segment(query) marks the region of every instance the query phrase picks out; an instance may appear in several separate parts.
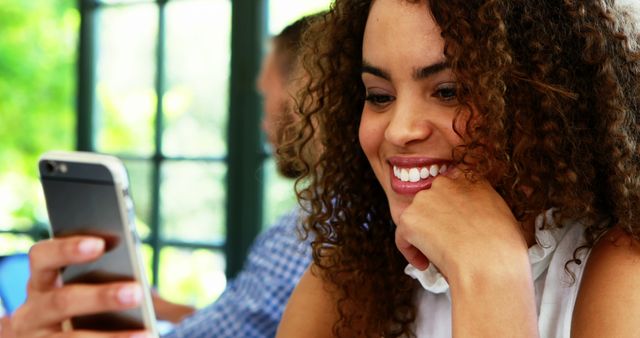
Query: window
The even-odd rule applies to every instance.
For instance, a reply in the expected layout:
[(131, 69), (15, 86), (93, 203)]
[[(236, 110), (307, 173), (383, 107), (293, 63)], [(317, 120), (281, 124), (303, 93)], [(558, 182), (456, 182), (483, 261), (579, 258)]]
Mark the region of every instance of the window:
[[(79, 118), (84, 129), (78, 132), (86, 137), (79, 140), (77, 148), (115, 154), (124, 159), (130, 173), (140, 232), (145, 244), (151, 279), (163, 296), (175, 301), (186, 302), (201, 306), (216, 298), (225, 287), (226, 275), (234, 275), (241, 267), (247, 250), (256, 234), (295, 203), (291, 182), (279, 179), (260, 131), (260, 99), (255, 89), (255, 81), (268, 35), (275, 33), (302, 14), (327, 6), (317, 1), (291, 7), (291, 2), (273, 1), (267, 5), (258, 1), (204, 0), (126, 1), (86, 1), (82, 3), (81, 50), (80, 97), (86, 101), (80, 104)], [(265, 13), (281, 13), (265, 17)]]
[(46, 1), (31, 1), (10, 0), (2, 2), (0, 13), (0, 109), (0, 206), (0, 255), (18, 252), (26, 252), (34, 241), (47, 237), (47, 217), (40, 186), (37, 177), (37, 159), (40, 154), (49, 149), (72, 149), (74, 136), (75, 59), (79, 22), (79, 16), (73, 0)]
[(231, 4), (229, 0), (182, 0), (176, 1), (83, 1), (80, 59), (84, 65), (79, 75), (81, 94), (88, 101), (80, 112), (80, 118), (87, 120), (85, 140), (79, 140), (78, 148), (117, 155), (124, 160), (130, 175), (139, 231), (146, 246), (144, 252), (149, 264), (149, 277), (165, 296), (173, 300), (204, 306), (225, 288), (225, 241), (227, 237), (225, 218), (227, 202), (226, 181), (228, 166), (226, 134), (228, 125), (230, 52)]
[(245, 253), (257, 233), (295, 204), (291, 182), (279, 178), (259, 128), (261, 100), (253, 87), (268, 38), (302, 15), (327, 8), (328, 0), (287, 1), (177, 0), (88, 0), (36, 1), (6, 0), (0, 15), (0, 90), (0, 139), (5, 146), (0, 149), (0, 253), (25, 252), (34, 241), (47, 236), (47, 215), (36, 170), (36, 159), (42, 152), (53, 149), (81, 149), (115, 154), (124, 160), (130, 174), (138, 224), (150, 278), (168, 299), (201, 306), (214, 300), (225, 286), (227, 276), (232, 276), (241, 268)]

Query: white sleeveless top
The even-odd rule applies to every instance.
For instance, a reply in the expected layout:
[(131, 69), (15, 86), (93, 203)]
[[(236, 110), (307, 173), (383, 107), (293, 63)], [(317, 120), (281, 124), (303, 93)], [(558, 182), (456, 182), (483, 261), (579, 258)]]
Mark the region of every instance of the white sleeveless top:
[[(535, 292), (538, 315), (538, 325), (541, 338), (555, 338), (570, 337), (570, 331), (573, 310), (584, 267), (590, 250), (581, 250), (576, 257), (581, 260), (582, 264), (569, 264), (568, 269), (575, 274), (575, 282), (565, 270), (565, 264), (572, 259), (575, 249), (584, 244), (584, 228), (581, 224), (575, 223), (565, 227), (546, 230), (540, 230), (543, 220), (543, 214), (536, 219), (536, 244), (529, 248), (528, 252), (534, 280)], [(405, 273), (420, 281), (423, 288), (419, 290), (417, 300), (418, 312), (414, 330), (419, 338), (440, 338), (451, 337), (451, 305), (449, 287), (442, 275), (431, 265), (424, 271), (419, 271), (409, 264), (405, 269)], [(552, 224), (551, 215), (551, 210), (545, 214), (548, 224)]]

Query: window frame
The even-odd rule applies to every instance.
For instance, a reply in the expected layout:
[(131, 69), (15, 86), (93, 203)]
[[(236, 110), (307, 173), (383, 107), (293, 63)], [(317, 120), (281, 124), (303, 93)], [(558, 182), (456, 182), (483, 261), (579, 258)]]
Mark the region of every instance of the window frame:
[[(269, 156), (265, 151), (260, 130), (261, 102), (254, 85), (261, 63), (263, 42), (268, 34), (267, 23), (268, 7), (265, 0), (231, 0), (231, 30), (229, 96), (227, 136), (227, 157), (167, 157), (162, 150), (162, 136), (164, 128), (165, 61), (166, 55), (165, 35), (166, 5), (173, 0), (122, 1), (92, 0), (77, 0), (80, 17), (77, 69), (77, 102), (76, 149), (82, 151), (96, 151), (96, 59), (97, 13), (101, 8), (117, 6), (133, 6), (139, 3), (155, 3), (158, 7), (158, 29), (155, 58), (156, 64), (155, 90), (157, 94), (155, 117), (154, 151), (151, 157), (119, 156), (126, 160), (151, 162), (151, 200), (150, 235), (145, 241), (152, 249), (150, 282), (157, 287), (159, 283), (160, 253), (163, 247), (177, 247), (195, 249), (221, 250), (225, 254), (227, 278), (232, 278), (240, 271), (251, 244), (262, 227), (262, 213), (264, 182), (263, 163)], [(225, 216), (226, 238), (222, 243), (201, 243), (165, 238), (160, 233), (160, 216), (161, 186), (160, 167), (168, 161), (180, 161), (225, 163), (227, 167)]]

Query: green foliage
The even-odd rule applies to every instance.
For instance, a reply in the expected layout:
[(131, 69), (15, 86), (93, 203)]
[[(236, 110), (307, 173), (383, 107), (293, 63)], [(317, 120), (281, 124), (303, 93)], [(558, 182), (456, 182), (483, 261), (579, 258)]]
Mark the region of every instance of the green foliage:
[(75, 1), (67, 0), (45, 1), (0, 0), (0, 145), (0, 229), (25, 228), (35, 223), (42, 213), (40, 190), (37, 178), (37, 158), (42, 152), (52, 149), (72, 149), (74, 137), (74, 100), (75, 54), (79, 23), (79, 15), (75, 7)]
[(8, 255), (13, 254), (17, 252), (27, 252), (33, 243), (33, 240), (28, 236), (24, 235), (4, 234), (0, 234), (0, 255)]

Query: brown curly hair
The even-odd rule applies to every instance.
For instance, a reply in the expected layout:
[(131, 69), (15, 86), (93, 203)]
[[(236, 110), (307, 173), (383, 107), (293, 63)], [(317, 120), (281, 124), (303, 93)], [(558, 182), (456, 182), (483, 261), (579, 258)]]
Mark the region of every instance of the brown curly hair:
[[(546, 1), (522, 0), (430, 0), (428, 5), (445, 39), (445, 54), (459, 85), (458, 99), (480, 117), (468, 119), (464, 145), (453, 150), (454, 160), (462, 162), (473, 158), (475, 174), (502, 173), (491, 182), (521, 222), (529, 221), (549, 208), (556, 208), (556, 225), (569, 219), (583, 221), (590, 247), (606, 229), (618, 225), (637, 238), (640, 230), (636, 217), (640, 214), (639, 120), (640, 104), (640, 55), (634, 48), (639, 38), (629, 26), (630, 16), (615, 5), (613, 0), (566, 0)], [(407, 262), (395, 247), (394, 238), (395, 229), (385, 195), (359, 145), (358, 130), (365, 94), (361, 79), (363, 35), (371, 0), (336, 0), (329, 12), (306, 31), (303, 63), (310, 79), (299, 100), (302, 117), (295, 140), (286, 145), (300, 154), (304, 148), (320, 145), (324, 151), (313, 161), (295, 159), (305, 174), (297, 183), (298, 198), (309, 214), (303, 227), (314, 236), (313, 248), (314, 261), (327, 284), (335, 287), (339, 318), (333, 329), (335, 335), (343, 337), (364, 336), (397, 337), (411, 332), (416, 315), (414, 300), (417, 283), (402, 272)]]

